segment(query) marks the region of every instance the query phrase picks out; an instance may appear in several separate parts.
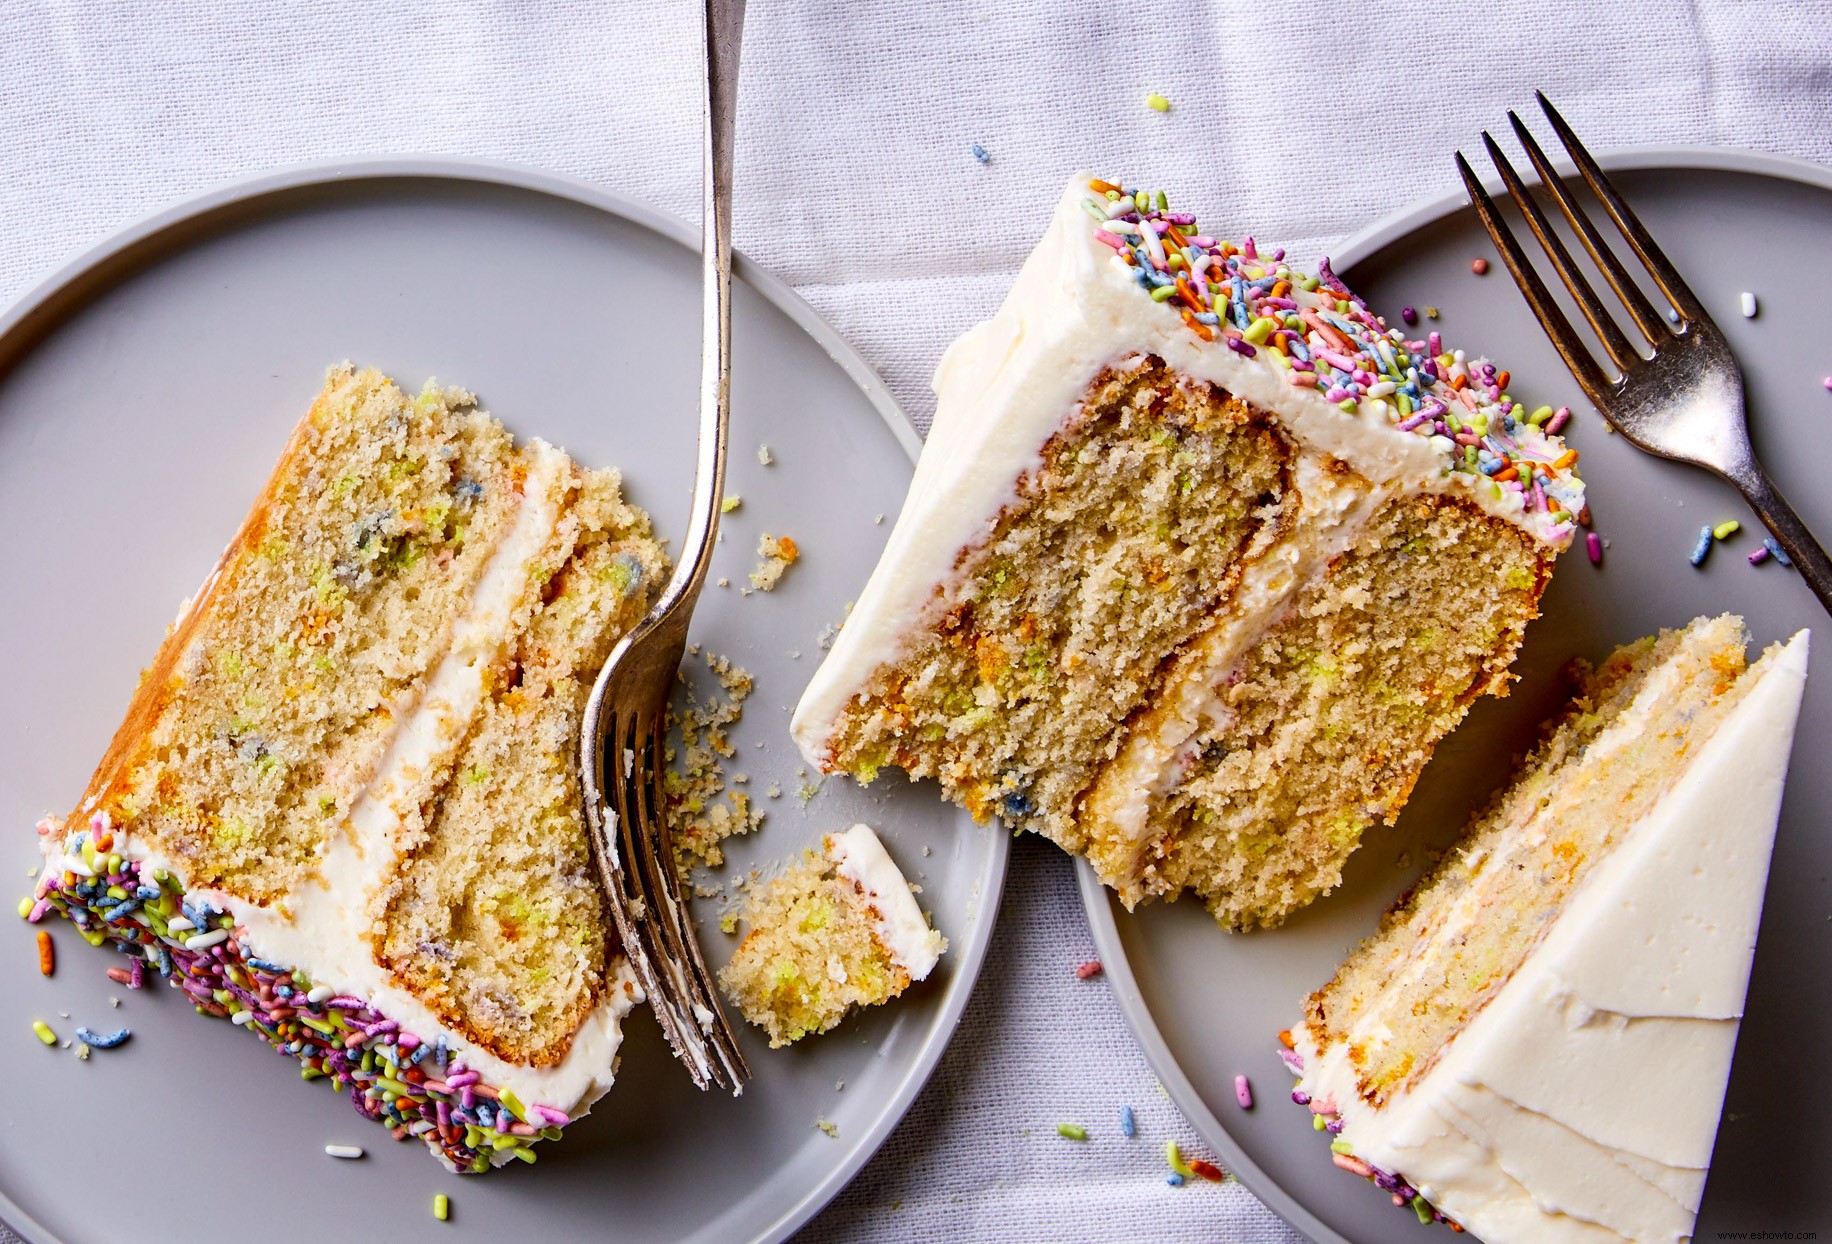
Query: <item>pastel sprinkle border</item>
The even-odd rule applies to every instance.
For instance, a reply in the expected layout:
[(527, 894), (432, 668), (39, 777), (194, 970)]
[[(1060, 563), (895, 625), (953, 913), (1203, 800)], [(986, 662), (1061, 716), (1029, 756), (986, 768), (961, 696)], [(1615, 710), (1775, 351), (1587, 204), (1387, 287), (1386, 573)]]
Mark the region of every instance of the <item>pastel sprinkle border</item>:
[[(198, 1013), (227, 1019), (300, 1063), (304, 1081), (324, 1079), (347, 1094), (358, 1113), (389, 1128), (396, 1139), (418, 1138), (459, 1172), (481, 1173), (509, 1157), (534, 1163), (536, 1142), (557, 1139), (570, 1119), (559, 1109), (522, 1103), (511, 1090), (495, 1088), (448, 1049), (443, 1037), (427, 1043), (358, 997), (335, 994), (301, 972), (254, 957), (241, 948), (232, 916), (190, 899), (176, 876), (115, 854), (113, 833), (100, 815), (66, 844), (64, 854), (41, 874), (27, 919), (36, 923), (52, 912), (68, 917), (91, 946), (111, 945), (131, 960), (130, 980), (140, 980), (149, 967), (189, 997)], [(48, 819), (37, 826), (40, 836), (58, 836), (64, 827)]]
[[(1355, 1156), (1351, 1144), (1339, 1138), (1345, 1124), (1332, 1101), (1313, 1097), (1295, 1086), (1290, 1097), (1294, 1103), (1308, 1108), (1312, 1113), (1314, 1129), (1329, 1135), (1331, 1156), (1334, 1165), (1373, 1183), (1390, 1195), (1392, 1206), (1411, 1209), (1421, 1224), (1441, 1223), (1460, 1235), (1466, 1229), (1436, 1208), (1400, 1174), (1383, 1170)], [(1301, 1077), (1304, 1069), (1302, 1057), (1293, 1050), (1290, 1033), (1280, 1032), (1279, 1056), (1295, 1076)]]

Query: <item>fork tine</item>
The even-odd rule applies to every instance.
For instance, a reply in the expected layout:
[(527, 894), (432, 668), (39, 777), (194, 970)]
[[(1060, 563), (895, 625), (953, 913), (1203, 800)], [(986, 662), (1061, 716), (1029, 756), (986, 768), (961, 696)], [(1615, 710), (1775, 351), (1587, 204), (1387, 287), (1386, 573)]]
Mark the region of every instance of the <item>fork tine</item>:
[(1513, 130), (1525, 149), (1542, 183), (1547, 189), (1567, 221), (1577, 233), (1587, 252), (1603, 272), (1609, 284), (1626, 306), (1632, 318), (1650, 344), (1656, 344), (1670, 336), (1670, 328), (1664, 317), (1645, 296), (1552, 165), (1535, 138), (1516, 113), (1510, 110), (1509, 117)]
[(1579, 336), (1552, 297), (1463, 155), (1457, 152), (1456, 162), (1470, 199), (1483, 225), (1533, 312), (1587, 395), (1600, 405), (1611, 386)]
[(1663, 293), (1680, 313), (1682, 331), (1688, 321), (1708, 319), (1700, 303), (1570, 127), (1541, 91), (1535, 95), (1567, 151), (1589, 185)]
[(705, 1088), (707, 1078), (689, 1052), (690, 1035), (682, 1032), (676, 1012), (666, 1004), (667, 994), (658, 973), (653, 936), (653, 912), (646, 909), (637, 873), (643, 854), (639, 831), (641, 811), (632, 798), (631, 765), (626, 759), (636, 748), (633, 717), (625, 713), (613, 712), (608, 762), (612, 771), (608, 789), (610, 807), (616, 823), (607, 835), (616, 848), (613, 858), (600, 861), (600, 871), (605, 875), (613, 916), (626, 957), (648, 997), (666, 1039), (688, 1069), (698, 1087)]
[(1543, 212), (1492, 136), (1485, 130), (1482, 137), (1491, 161), (1501, 176), (1511, 198), (1523, 215), (1561, 280), (1598, 336), (1619, 373), (1624, 370), (1639, 356), (1598, 297), (1585, 276), (1576, 266), (1563, 242), (1551, 228)]
[(701, 1021), (702, 1030), (708, 1032), (732, 1082), (725, 1085), (735, 1091), (749, 1075), (748, 1066), (736, 1043), (735, 1034), (723, 1008), (691, 923), (672, 843), (672, 831), (666, 817), (663, 755), (663, 736), (658, 732), (654, 738), (655, 762), (651, 772), (651, 796), (655, 803), (652, 859), (660, 892), (668, 908), (667, 928), (681, 953), (680, 962), (686, 965), (696, 1008), (705, 1012), (709, 1018)]

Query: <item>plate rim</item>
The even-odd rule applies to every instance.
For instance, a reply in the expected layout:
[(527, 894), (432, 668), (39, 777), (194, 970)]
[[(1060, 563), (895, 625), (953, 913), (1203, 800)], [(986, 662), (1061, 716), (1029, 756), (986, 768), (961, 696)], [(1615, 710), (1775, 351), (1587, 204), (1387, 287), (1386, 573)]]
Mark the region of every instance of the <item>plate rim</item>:
[[(63, 323), (108, 290), (171, 253), (181, 251), (237, 223), (239, 211), (285, 208), (279, 200), (305, 190), (342, 186), (357, 188), (393, 181), (431, 185), (440, 181), (520, 190), (583, 206), (632, 223), (697, 254), (701, 231), (680, 218), (637, 197), (568, 175), (504, 161), (449, 156), (409, 154), (306, 161), (235, 178), (148, 211), (77, 252), (0, 311), (0, 381)], [(1009, 870), (1010, 836), (989, 832), (984, 862), (976, 879), (978, 913), (972, 933), (960, 950), (935, 1019), (907, 1072), (875, 1120), (822, 1179), (750, 1238), (754, 1244), (779, 1244), (811, 1221), (871, 1160), (903, 1120), (950, 1046), (988, 957)], [(831, 358), (861, 392), (912, 464), (919, 458), (924, 439), (865, 357), (786, 282), (734, 249), (734, 274), (793, 322)], [(0, 1186), (0, 1222), (30, 1244), (69, 1244), (30, 1214)]]
[[(1085, 859), (1077, 859), (1077, 886), (1103, 970), (1130, 1032), (1145, 1054), (1146, 1061), (1192, 1129), (1215, 1150), (1228, 1172), (1279, 1218), (1315, 1244), (1354, 1244), (1351, 1240), (1329, 1227), (1248, 1157), (1178, 1063), (1157, 1024), (1123, 946), (1114, 898)], [(1667, 144), (1622, 148), (1603, 152), (1597, 160), (1608, 171), (1723, 171), (1773, 178), (1832, 191), (1832, 167), (1773, 153), (1707, 145)], [(1427, 226), (1467, 207), (1467, 195), (1458, 190), (1417, 200), (1382, 215), (1345, 238), (1329, 255), (1332, 265), (1344, 271)], [(1568, 159), (1553, 162), (1562, 177), (1573, 176), (1576, 170)], [(1483, 181), (1492, 194), (1504, 192), (1498, 175)]]

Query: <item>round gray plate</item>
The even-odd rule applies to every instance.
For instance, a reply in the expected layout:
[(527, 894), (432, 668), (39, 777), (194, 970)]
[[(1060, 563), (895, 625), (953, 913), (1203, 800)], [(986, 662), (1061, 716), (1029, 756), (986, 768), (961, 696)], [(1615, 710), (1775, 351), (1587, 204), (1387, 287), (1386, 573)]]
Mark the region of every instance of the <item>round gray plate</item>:
[[(864, 363), (785, 286), (739, 261), (735, 303), (732, 492), (743, 496), (712, 570), (735, 586), (708, 590), (695, 621), (695, 640), (752, 670), (757, 689), (732, 740), (768, 820), (758, 835), (734, 842), (724, 877), (793, 856), (824, 832), (864, 818), (878, 827), (953, 944), (935, 977), (902, 1000), (784, 1052), (746, 1035), (755, 1078), (739, 1100), (694, 1091), (646, 1011), (632, 1017), (617, 1087), (535, 1167), (464, 1179), (445, 1174), (417, 1144), (394, 1144), (335, 1093), (300, 1083), (294, 1065), (224, 1024), (203, 1022), (168, 988), (129, 993), (103, 977), (118, 958), (83, 945), (66, 923), (50, 921), (60, 956), (55, 978), (40, 978), (26, 925), (16, 925), (0, 964), (0, 1217), (32, 1240), (86, 1244), (118, 1235), (122, 1202), (98, 1191), (170, 1180), (243, 1199), (264, 1240), (318, 1240), (328, 1211), (363, 1238), (421, 1238), (436, 1190), (454, 1198), (441, 1239), (779, 1240), (805, 1221), (861, 1166), (895, 1125), (942, 1053), (985, 955), (1003, 881), (1007, 842), (923, 793), (834, 783), (804, 806), (787, 715), (821, 656), (818, 641), (877, 557), (909, 480), (919, 439)], [(178, 602), (199, 585), (333, 361), (375, 364), (415, 389), (429, 376), (471, 388), (516, 434), (545, 436), (590, 464), (615, 464), (662, 534), (683, 531), (692, 468), (699, 306), (697, 239), (680, 222), (583, 184), (505, 168), (437, 160), (294, 170), (215, 193), (134, 227), (60, 273), (0, 321), (0, 644), (9, 668), (0, 726), (0, 815), (11, 901), (28, 890), (36, 818), (68, 807), (98, 758)], [(792, 534), (806, 554), (775, 593), (740, 597), (762, 531)], [(131, 1026), (132, 1041), (86, 1062), (38, 1043), (29, 1025), (41, 1017), (57, 1028)], [(702, 940), (716, 966), (732, 946), (701, 902)], [(361, 1163), (326, 1158), (327, 1141), (366, 1145)]]
[[(1338, 250), (1337, 270), (1395, 325), (1403, 305), (1440, 307), (1445, 341), (1513, 369), (1512, 393), (1529, 403), (1570, 403), (1597, 529), (1608, 542), (1603, 568), (1592, 568), (1579, 545), (1563, 558), (1515, 670), (1522, 676), (1509, 698), (1484, 700), (1436, 753), (1398, 826), (1370, 834), (1337, 891), (1272, 932), (1227, 936), (1191, 901), (1125, 913), (1083, 866), (1080, 887), (1108, 976), (1157, 1073), (1190, 1121), (1247, 1187), (1318, 1244), (1419, 1240), (1419, 1225), (1371, 1186), (1335, 1170), (1306, 1112), (1287, 1101), (1291, 1080), (1276, 1055), (1276, 1033), (1299, 1018), (1301, 1004), (1419, 872), (1427, 849), (1450, 841), (1558, 702), (1559, 668), (1572, 657), (1599, 658), (1617, 644), (1708, 612), (1740, 611), (1759, 646), (1829, 620), (1795, 572), (1745, 564), (1760, 527), (1733, 491), (1702, 472), (1641, 454), (1607, 429), (1582, 399), (1460, 195), (1419, 206), (1377, 223)], [(1832, 398), (1821, 382), (1832, 369), (1832, 169), (1741, 153), (1663, 149), (1606, 160), (1613, 177), (1727, 334), (1748, 375), (1752, 432), (1760, 455), (1812, 528), (1831, 540)], [(1799, 1036), (1832, 1028), (1824, 965), (1832, 958), (1828, 887), (1832, 848), (1818, 811), (1832, 803), (1832, 772), (1822, 763), (1832, 730), (1832, 679), (1822, 669), (1809, 683), (1773, 865), (1747, 1012), (1696, 1238), (1722, 1230), (1822, 1229), (1832, 1218), (1832, 1184), (1811, 1174), (1832, 1162), (1832, 1137), (1809, 1125), (1832, 1101), (1827, 1083), (1795, 1077)], [(1734, 517), (1746, 528), (1697, 571), (1686, 562), (1700, 525)], [(1234, 1103), (1233, 1077), (1243, 1072), (1254, 1082), (1258, 1104), (1248, 1113)], [(1763, 309), (1753, 322), (1738, 313), (1739, 291), (1755, 291)], [(1481, 254), (1495, 266), (1479, 279), (1468, 265)]]

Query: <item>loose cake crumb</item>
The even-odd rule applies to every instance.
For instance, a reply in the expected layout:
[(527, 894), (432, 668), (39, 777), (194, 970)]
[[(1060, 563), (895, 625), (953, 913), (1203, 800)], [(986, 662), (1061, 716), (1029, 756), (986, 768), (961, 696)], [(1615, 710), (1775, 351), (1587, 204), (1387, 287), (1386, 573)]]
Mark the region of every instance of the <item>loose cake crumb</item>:
[(690, 650), (718, 680), (720, 689), (701, 700), (690, 680), (679, 708), (672, 703), (669, 710), (670, 740), (664, 786), (678, 869), (684, 881), (695, 863), (717, 868), (725, 860), (720, 844), (726, 837), (752, 831), (762, 823), (763, 815), (744, 791), (729, 789), (722, 762), (735, 755), (728, 729), (741, 718), (743, 703), (755, 686), (750, 674), (724, 657), (695, 648)]
[(742, 497), (734, 494), (725, 497), (721, 504), (721, 513), (729, 514), (738, 510), (742, 504)]
[(831, 1138), (837, 1138), (837, 1125), (830, 1121), (825, 1119), (818, 1119), (815, 1124), (818, 1129)]
[(771, 591), (778, 585), (789, 567), (799, 559), (800, 553), (795, 541), (787, 535), (778, 537), (765, 533), (760, 539), (758, 551), (762, 560), (749, 576), (751, 587), (763, 591)]
[(771, 465), (774, 460), (774, 455), (767, 444), (760, 443), (758, 448), (757, 455), (759, 463), (765, 466)]

